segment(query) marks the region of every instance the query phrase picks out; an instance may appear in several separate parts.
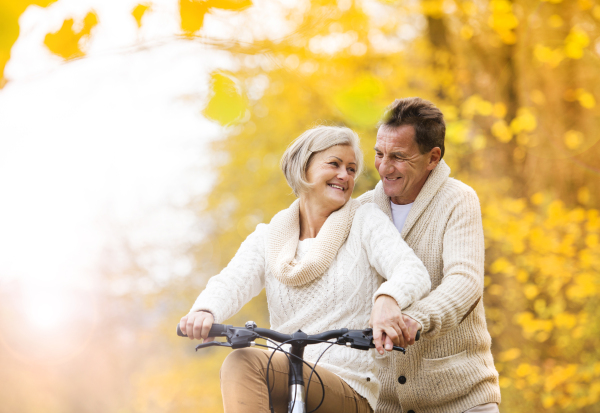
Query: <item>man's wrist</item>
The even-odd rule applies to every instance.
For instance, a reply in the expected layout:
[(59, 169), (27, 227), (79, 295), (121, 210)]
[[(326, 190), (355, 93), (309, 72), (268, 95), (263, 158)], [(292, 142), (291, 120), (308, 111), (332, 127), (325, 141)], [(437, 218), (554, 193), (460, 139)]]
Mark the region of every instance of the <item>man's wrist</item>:
[(420, 328), (422, 334), (427, 332), (430, 325), (426, 325), (427, 321), (423, 314), (417, 311), (407, 309), (407, 311), (403, 312), (403, 316), (405, 316), (413, 320), (419, 324)]
[(423, 330), (423, 326), (421, 322), (415, 318), (414, 318), (407, 314), (403, 314), (403, 315), (417, 323), (419, 327), (418, 330), (424, 331)]

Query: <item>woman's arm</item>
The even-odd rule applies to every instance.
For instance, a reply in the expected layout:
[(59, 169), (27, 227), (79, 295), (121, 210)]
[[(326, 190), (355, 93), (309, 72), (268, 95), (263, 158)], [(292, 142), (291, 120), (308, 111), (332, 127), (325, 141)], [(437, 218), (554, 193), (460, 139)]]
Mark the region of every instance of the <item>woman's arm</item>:
[[(414, 343), (414, 334), (404, 321), (400, 309), (407, 307), (427, 294), (431, 287), (431, 281), (425, 266), (403, 239), (389, 218), (374, 204), (368, 204), (361, 207), (360, 215), (364, 213), (361, 237), (363, 246), (367, 252), (370, 263), (380, 275), (387, 279), (374, 294), (373, 302), (379, 298), (379, 302), (384, 299), (397, 304), (393, 318), (372, 315), (370, 323), (374, 330), (374, 342), (379, 353), (383, 355), (383, 344), (390, 351), (392, 343), (397, 345), (404, 346)], [(380, 321), (387, 320), (386, 324)]]
[(383, 294), (395, 299), (402, 310), (428, 294), (431, 287), (430, 277), (423, 263), (402, 238), (392, 222), (375, 204), (368, 204), (361, 207), (361, 209), (369, 209), (364, 211), (365, 215), (362, 231), (362, 242), (367, 252), (370, 263), (380, 275), (387, 280), (374, 294), (373, 301)]
[(206, 311), (211, 313), (216, 323), (221, 323), (235, 314), (265, 287), (265, 242), (268, 226), (264, 224), (259, 224), (253, 233), (249, 235), (225, 269), (209, 280), (206, 287), (198, 297), (190, 312)]

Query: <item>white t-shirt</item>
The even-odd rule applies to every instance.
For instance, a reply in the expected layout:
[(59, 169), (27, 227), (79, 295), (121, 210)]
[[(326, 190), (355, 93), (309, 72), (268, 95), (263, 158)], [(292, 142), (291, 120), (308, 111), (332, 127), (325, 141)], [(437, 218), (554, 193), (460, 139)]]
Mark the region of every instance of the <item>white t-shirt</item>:
[(394, 224), (400, 233), (401, 233), (405, 222), (413, 203), (408, 204), (404, 205), (397, 205), (390, 201), (391, 206), (392, 216)]

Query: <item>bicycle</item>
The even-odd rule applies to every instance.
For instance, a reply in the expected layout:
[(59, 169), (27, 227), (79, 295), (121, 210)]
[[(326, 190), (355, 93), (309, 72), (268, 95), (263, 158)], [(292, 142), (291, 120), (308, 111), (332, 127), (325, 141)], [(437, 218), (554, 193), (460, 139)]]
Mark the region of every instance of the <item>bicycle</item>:
[[(315, 412), (322, 405), (325, 395), (324, 386), (315, 368), (322, 355), (333, 345), (344, 345), (354, 349), (367, 350), (376, 347), (373, 343), (373, 332), (370, 327), (363, 330), (350, 330), (346, 328), (328, 331), (312, 335), (308, 335), (300, 330), (292, 334), (284, 334), (270, 329), (260, 328), (252, 321), (248, 321), (244, 327), (235, 327), (231, 325), (213, 324), (207, 337), (225, 337), (227, 342), (213, 341), (197, 345), (196, 350), (213, 346), (227, 347), (232, 349), (236, 349), (254, 346), (266, 347), (277, 351), (281, 351), (287, 356), (290, 363), (289, 380), (288, 413), (306, 413), (306, 398), (313, 373), (318, 377), (322, 387), (322, 398), (318, 406), (309, 413)], [(321, 343), (332, 343), (328, 348), (323, 351), (312, 367), (303, 360), (304, 349), (307, 345)], [(304, 391), (303, 364), (307, 364), (311, 369), (306, 392)], [(255, 339), (263, 339), (270, 342), (279, 342), (280, 344), (273, 347), (256, 343)], [(393, 346), (393, 350), (400, 351), (405, 354), (407, 349), (397, 346)], [(285, 344), (291, 344), (290, 352), (280, 348)], [(177, 328), (177, 334), (182, 337), (188, 337), (182, 333), (178, 323)], [(271, 402), (271, 397), (269, 388), (269, 404), (272, 413), (274, 412)], [(269, 368), (271, 357), (267, 366), (267, 384)], [(418, 331), (415, 340), (419, 341), (420, 331)]]

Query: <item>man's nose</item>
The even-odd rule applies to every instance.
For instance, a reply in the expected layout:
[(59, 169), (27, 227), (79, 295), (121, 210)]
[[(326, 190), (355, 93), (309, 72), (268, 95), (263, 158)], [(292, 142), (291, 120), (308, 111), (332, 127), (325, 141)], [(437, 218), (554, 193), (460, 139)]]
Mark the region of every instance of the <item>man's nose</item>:
[(393, 171), (393, 167), (388, 157), (384, 156), (382, 159), (379, 170), (380, 174), (384, 175), (392, 172)]

